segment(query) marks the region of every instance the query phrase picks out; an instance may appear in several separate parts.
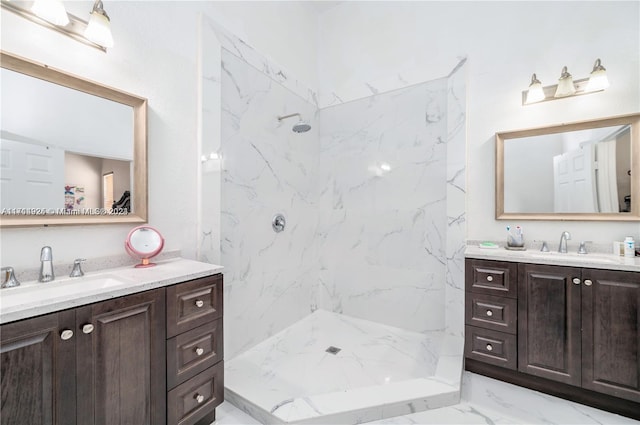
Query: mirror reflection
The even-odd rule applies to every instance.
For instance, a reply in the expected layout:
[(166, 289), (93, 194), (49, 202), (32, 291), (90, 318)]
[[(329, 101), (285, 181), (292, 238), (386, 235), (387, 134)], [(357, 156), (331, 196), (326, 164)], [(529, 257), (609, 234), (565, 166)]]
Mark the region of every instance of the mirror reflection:
[(2, 115), (0, 139), (0, 205), (4, 211), (19, 211), (30, 208), (50, 214), (95, 214), (100, 208), (102, 213), (126, 214), (131, 211), (130, 197), (132, 192), (134, 116), (131, 106), (109, 100), (3, 68), (0, 76), (2, 83)]
[(504, 213), (631, 213), (631, 170), (632, 166), (631, 125), (613, 126), (530, 136), (504, 140)]

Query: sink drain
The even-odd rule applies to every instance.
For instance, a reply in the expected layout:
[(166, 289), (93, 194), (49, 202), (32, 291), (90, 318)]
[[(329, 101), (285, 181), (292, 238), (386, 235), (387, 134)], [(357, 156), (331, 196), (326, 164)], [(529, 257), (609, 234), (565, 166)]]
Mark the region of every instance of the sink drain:
[(335, 355), (339, 352), (341, 351), (341, 349), (337, 347), (331, 346), (324, 350), (328, 353)]

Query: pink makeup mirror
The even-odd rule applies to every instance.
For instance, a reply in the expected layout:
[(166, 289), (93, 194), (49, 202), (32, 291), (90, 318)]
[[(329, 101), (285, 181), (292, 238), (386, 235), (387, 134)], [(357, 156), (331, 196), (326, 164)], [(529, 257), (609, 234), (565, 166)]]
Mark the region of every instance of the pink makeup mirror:
[(125, 242), (125, 249), (129, 255), (136, 259), (142, 261), (134, 267), (138, 268), (152, 267), (157, 264), (151, 263), (150, 259), (156, 256), (162, 251), (164, 244), (164, 240), (161, 234), (154, 228), (150, 226), (143, 225), (133, 228), (129, 233)]

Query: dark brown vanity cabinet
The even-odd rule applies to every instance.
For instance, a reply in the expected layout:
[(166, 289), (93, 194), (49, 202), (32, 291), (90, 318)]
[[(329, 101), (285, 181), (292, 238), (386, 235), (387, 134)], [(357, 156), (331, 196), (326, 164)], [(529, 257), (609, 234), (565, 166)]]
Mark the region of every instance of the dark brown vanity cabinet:
[[(466, 336), (465, 347), (466, 369), (640, 419), (640, 273), (522, 263), (510, 263), (488, 260), (466, 259)], [(495, 294), (500, 291), (503, 295), (486, 295), (490, 289)], [(512, 293), (500, 288), (515, 288)], [(517, 302), (517, 308), (513, 310), (513, 302)]]
[(165, 366), (164, 345), (165, 332), (164, 323), (165, 302), (163, 288), (7, 324), (0, 327), (1, 377), (2, 403), (0, 407), (0, 424), (58, 425), (145, 424), (152, 425), (164, 423), (165, 412), (164, 375)]
[(577, 268), (529, 264), (519, 264), (518, 285), (519, 294), (518, 301), (518, 371), (573, 385), (581, 385), (581, 270)]
[[(67, 338), (68, 332), (61, 337), (62, 332), (75, 329), (75, 313), (66, 311), (38, 317), (0, 326), (0, 388), (1, 392), (0, 423), (4, 425), (15, 425), (28, 424), (32, 425), (75, 424), (76, 397), (76, 373), (75, 341), (71, 338)], [(59, 397), (60, 393), (68, 396)]]
[(223, 310), (222, 275), (214, 275), (167, 288), (167, 339), (166, 343), (167, 353), (167, 425), (208, 425), (215, 420), (215, 409), (223, 400), (224, 390), (223, 349), (223, 325), (222, 316)]
[(137, 293), (59, 312), (10, 323), (0, 326), (0, 388), (1, 392), (0, 425), (178, 425), (210, 424), (215, 417), (215, 408), (223, 399), (222, 278), (220, 274), (149, 291)]

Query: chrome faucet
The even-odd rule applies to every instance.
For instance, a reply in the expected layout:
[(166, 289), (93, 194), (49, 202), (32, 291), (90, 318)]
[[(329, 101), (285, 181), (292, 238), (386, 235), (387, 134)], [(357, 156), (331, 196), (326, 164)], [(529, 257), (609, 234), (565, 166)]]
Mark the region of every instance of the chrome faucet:
[(11, 267), (1, 267), (1, 272), (5, 273), (5, 277), (1, 286), (1, 288), (6, 288), (15, 287), (20, 285), (20, 283), (16, 278), (14, 274), (14, 269)]
[(567, 240), (571, 240), (571, 235), (568, 231), (564, 231), (561, 235), (558, 251), (560, 253), (567, 253)]
[(52, 281), (55, 279), (52, 260), (52, 249), (48, 246), (44, 246), (41, 250), (41, 264), (38, 282), (47, 282)]
[(73, 268), (69, 276), (72, 277), (79, 277), (84, 276), (84, 273), (81, 267), (81, 263), (87, 260), (83, 258), (79, 258), (74, 261), (74, 263)]

